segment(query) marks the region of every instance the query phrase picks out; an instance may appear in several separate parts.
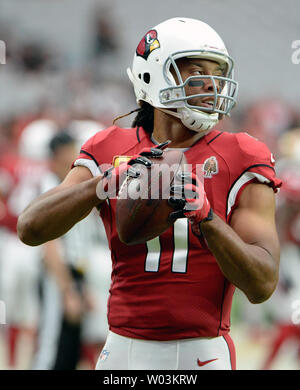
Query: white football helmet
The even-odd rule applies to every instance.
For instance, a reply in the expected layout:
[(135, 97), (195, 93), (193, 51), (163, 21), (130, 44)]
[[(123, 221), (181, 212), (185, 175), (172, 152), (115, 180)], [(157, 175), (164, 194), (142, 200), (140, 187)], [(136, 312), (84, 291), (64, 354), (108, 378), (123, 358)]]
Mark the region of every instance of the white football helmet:
[[(143, 101), (169, 114), (180, 118), (184, 125), (190, 129), (205, 134), (217, 123), (221, 115), (228, 115), (236, 103), (236, 99), (238, 88), (237, 82), (233, 80), (233, 60), (229, 55), (221, 38), (210, 26), (203, 22), (193, 19), (176, 17), (161, 23), (147, 32), (138, 45), (133, 60), (132, 69), (128, 68), (127, 73), (133, 85), (138, 105)], [(223, 76), (202, 75), (190, 76), (183, 82), (176, 60), (185, 57), (192, 57), (214, 61), (227, 66)], [(187, 96), (185, 92), (185, 86), (198, 81), (198, 85), (205, 82), (205, 79), (210, 79), (213, 86), (213, 91)], [(195, 97), (205, 98), (206, 103), (209, 99), (211, 107), (191, 105), (188, 100)], [(172, 65), (180, 84), (177, 84), (170, 70)], [(218, 80), (219, 87), (217, 89), (216, 80)]]
[(47, 160), (49, 157), (49, 143), (53, 136), (57, 133), (58, 129), (57, 125), (54, 121), (46, 119), (37, 119), (30, 123), (23, 131), (20, 137), (19, 142), (19, 153), (21, 156), (32, 160), (39, 161)]

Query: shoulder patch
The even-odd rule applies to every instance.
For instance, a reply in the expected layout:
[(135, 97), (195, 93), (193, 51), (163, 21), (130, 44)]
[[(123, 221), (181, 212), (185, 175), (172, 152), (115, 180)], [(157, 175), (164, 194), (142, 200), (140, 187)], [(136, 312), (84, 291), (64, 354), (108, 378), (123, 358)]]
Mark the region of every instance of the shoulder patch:
[(204, 178), (212, 178), (212, 176), (218, 174), (219, 171), (218, 162), (217, 158), (215, 156), (211, 156), (204, 161), (203, 168), (204, 174)]

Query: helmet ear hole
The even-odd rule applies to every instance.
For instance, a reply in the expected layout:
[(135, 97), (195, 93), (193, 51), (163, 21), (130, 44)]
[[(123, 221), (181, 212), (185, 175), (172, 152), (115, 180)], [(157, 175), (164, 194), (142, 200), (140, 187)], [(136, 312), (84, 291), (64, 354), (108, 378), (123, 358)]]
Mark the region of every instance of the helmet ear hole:
[(143, 74), (143, 79), (146, 84), (149, 84), (150, 82), (150, 73), (147, 72)]

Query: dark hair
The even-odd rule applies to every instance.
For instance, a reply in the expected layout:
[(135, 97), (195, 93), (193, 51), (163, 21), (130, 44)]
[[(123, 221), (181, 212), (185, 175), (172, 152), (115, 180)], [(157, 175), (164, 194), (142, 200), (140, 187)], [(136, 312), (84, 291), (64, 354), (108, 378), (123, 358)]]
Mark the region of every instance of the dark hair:
[(73, 137), (68, 133), (64, 130), (61, 131), (53, 137), (49, 143), (49, 148), (52, 155), (54, 155), (60, 147), (67, 145), (69, 145), (75, 143), (75, 141)]
[(132, 127), (143, 127), (143, 128), (146, 132), (150, 134), (153, 132), (154, 120), (154, 107), (150, 105), (150, 104), (146, 102), (142, 102), (142, 105), (137, 114), (132, 124)]

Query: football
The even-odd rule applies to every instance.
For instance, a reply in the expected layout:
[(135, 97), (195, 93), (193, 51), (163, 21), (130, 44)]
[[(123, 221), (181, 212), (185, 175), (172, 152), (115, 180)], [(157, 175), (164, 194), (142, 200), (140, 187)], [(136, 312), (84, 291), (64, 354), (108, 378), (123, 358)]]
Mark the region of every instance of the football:
[(150, 169), (141, 164), (134, 165), (139, 172), (139, 176), (135, 178), (128, 176), (123, 182), (118, 194), (116, 208), (116, 224), (119, 237), (122, 242), (128, 245), (133, 245), (143, 243), (152, 239), (160, 235), (170, 227), (174, 223), (169, 220), (169, 215), (174, 209), (168, 203), (168, 199), (170, 195), (170, 187), (176, 183), (178, 173), (183, 172), (186, 167), (186, 160), (184, 154), (181, 150), (165, 150), (161, 158), (149, 158), (153, 162)]

